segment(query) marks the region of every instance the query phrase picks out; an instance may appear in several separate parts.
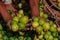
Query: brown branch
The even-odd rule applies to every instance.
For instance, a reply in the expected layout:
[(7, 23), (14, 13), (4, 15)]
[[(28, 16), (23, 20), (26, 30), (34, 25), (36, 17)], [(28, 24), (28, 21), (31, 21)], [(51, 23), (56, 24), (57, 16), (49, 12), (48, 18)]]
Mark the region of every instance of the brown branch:
[(36, 16), (40, 16), (39, 13), (39, 8), (38, 1), (40, 0), (30, 0), (29, 3), (30, 1), (30, 5), (32, 13), (32, 17)]

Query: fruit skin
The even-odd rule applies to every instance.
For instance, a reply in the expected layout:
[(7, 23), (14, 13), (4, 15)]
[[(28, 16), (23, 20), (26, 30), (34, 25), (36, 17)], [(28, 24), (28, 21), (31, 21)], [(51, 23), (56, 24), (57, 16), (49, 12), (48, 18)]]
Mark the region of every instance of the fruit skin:
[(44, 14), (44, 18), (48, 18), (48, 15), (46, 14)]
[(57, 25), (55, 24), (53, 24), (52, 27), (57, 28)]
[(57, 27), (56, 24), (52, 24), (54, 25), (51, 25), (50, 30), (52, 32), (56, 32), (57, 31)]
[(18, 6), (20, 8), (22, 8), (22, 3), (19, 3)]
[(41, 13), (40, 11), (40, 15), (42, 18), (44, 13), (42, 11)]
[(35, 35), (33, 40), (36, 40), (37, 38), (37, 36)]
[(17, 13), (17, 17), (19, 17), (19, 18), (23, 16), (24, 16), (24, 11), (23, 10), (19, 10), (18, 15)]
[(2, 31), (0, 32), (3, 36), (5, 33), (5, 31)]
[(0, 39), (0, 40), (4, 40), (2, 39)]
[(29, 21), (28, 16), (22, 16), (19, 21), (21, 21), (19, 22), (25, 24), (28, 23), (28, 19)]
[(35, 40), (39, 40), (37, 37)]
[(60, 27), (58, 27), (57, 30), (60, 34)]
[(24, 40), (24, 37), (23, 36), (19, 36), (18, 39), (19, 40)]
[(18, 27), (19, 28), (17, 24), (13, 24), (12, 26), (11, 24), (11, 30), (14, 32), (18, 31)]
[(60, 0), (57, 0), (58, 3), (60, 3)]
[(42, 9), (43, 12), (42, 6), (43, 8), (43, 4), (42, 0), (40, 0), (40, 11)]
[(19, 10), (18, 14), (23, 15), (24, 13), (24, 11), (23, 10)]
[(39, 26), (39, 23), (37, 22), (32, 22), (32, 26), (35, 28)]
[(38, 17), (34, 17), (33, 20), (34, 22), (38, 22), (39, 20), (39, 18)]
[(32, 40), (32, 38), (30, 37), (25, 37), (24, 40)]
[(43, 26), (44, 30), (49, 30), (50, 28), (50, 26), (48, 22), (46, 22), (46, 24), (45, 22)]
[(53, 25), (53, 21), (49, 20), (49, 24), (52, 25)]
[(49, 40), (53, 40), (53, 36), (51, 34), (49, 37)]
[(58, 39), (60, 40), (60, 36), (59, 34)]
[(49, 37), (49, 35), (45, 34), (44, 37), (46, 39), (50, 38)]
[(50, 28), (51, 33), (52, 32), (56, 32), (57, 30), (56, 29), (56, 25), (54, 23)]
[(42, 31), (41, 34), (44, 35), (45, 33), (46, 32)]
[(49, 31), (46, 32), (47, 35), (51, 35), (51, 32)]
[(24, 35), (24, 32), (19, 31), (19, 35)]
[(18, 38), (15, 38), (15, 40), (18, 40)]
[(57, 33), (56, 32), (52, 32), (51, 34), (54, 38), (55, 37)]
[(21, 18), (23, 15), (19, 14), (17, 14), (17, 17)]
[(0, 25), (0, 30), (4, 29), (3, 28), (1, 24)]
[(43, 35), (39, 35), (38, 37), (39, 39), (43, 39)]
[(5, 36), (4, 35), (3, 40), (9, 40), (7, 36)]
[(44, 29), (40, 26), (39, 26), (37, 27), (36, 28), (36, 32), (42, 32), (43, 30)]
[(3, 37), (1, 33), (0, 34), (0, 39), (4, 38)]
[(49, 37), (51, 34), (50, 30), (49, 32), (48, 30), (44, 35), (44, 37), (46, 40), (50, 38)]
[(15, 40), (15, 38), (14, 37), (10, 37), (10, 40)]
[(60, 9), (60, 3), (59, 1), (58, 6)]
[(19, 21), (19, 17), (15, 16), (14, 15), (13, 20), (18, 22)]
[(53, 27), (51, 27), (50, 30), (52, 32), (56, 32), (56, 29)]
[(10, 24), (10, 25), (17, 24), (19, 22), (12, 20)]
[(25, 24), (21, 23), (18, 23), (19, 27), (19, 28), (24, 29), (25, 28)]
[(54, 38), (54, 40), (58, 40), (58, 38)]
[[(40, 8), (40, 16), (43, 17), (44, 13), (42, 8)], [(40, 3), (41, 3), (41, 2), (40, 1)]]
[(46, 39), (41, 39), (44, 40)]
[(40, 25), (42, 25), (46, 22), (45, 21), (44, 19), (40, 19), (39, 22)]
[(44, 11), (42, 10), (44, 9), (40, 8), (40, 13)]

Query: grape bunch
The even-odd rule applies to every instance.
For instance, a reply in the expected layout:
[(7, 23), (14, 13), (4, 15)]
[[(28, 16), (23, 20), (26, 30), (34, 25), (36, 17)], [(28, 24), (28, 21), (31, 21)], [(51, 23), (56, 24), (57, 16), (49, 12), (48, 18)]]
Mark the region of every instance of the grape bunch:
[[(34, 38), (34, 40), (60, 40), (60, 34), (59, 29), (60, 31), (60, 26), (57, 26), (54, 22), (53, 20), (48, 19), (48, 14), (44, 12), (42, 8), (43, 4), (42, 5), (42, 0), (40, 2), (40, 16), (42, 17), (36, 17), (36, 16), (33, 18), (32, 27), (34, 27), (36, 31), (38, 34), (39, 35), (36, 34)], [(46, 14), (46, 15), (45, 16), (45, 14)]]
[[(25, 12), (28, 11), (27, 9), (28, 8), (24, 6), (26, 8), (23, 8), (23, 5), (29, 6), (26, 4), (28, 3), (24, 4), (23, 3), (22, 1), (17, 4), (18, 10), (18, 11), (17, 15), (14, 16), (10, 24), (11, 24), (11, 30), (14, 31), (14, 32), (19, 30), (20, 28), (20, 30), (26, 28), (27, 23), (28, 25), (29, 19), (28, 15), (25, 14), (29, 14)], [(25, 9), (26, 11), (24, 11)]]
[[(31, 16), (31, 10), (30, 11), (29, 0), (16, 0), (16, 2), (15, 2), (15, 7), (16, 7), (17, 11), (16, 15), (13, 14), (9, 8), (8, 12), (11, 13), (11, 16), (12, 16), (12, 20), (10, 24), (11, 28), (10, 28), (11, 30), (9, 30), (8, 28), (6, 28), (3, 23), (0, 24), (0, 40), (60, 40), (60, 26), (57, 26), (57, 24), (54, 22), (55, 21), (49, 18), (48, 14), (46, 12), (44, 12), (44, 10), (43, 10), (43, 3), (42, 0), (40, 0), (40, 3), (39, 3), (39, 12), (41, 12), (39, 13), (41, 15), (38, 17), (38, 16), (34, 16), (34, 17)], [(58, 7), (60, 7), (60, 3), (59, 0), (52, 0), (58, 2)], [(33, 29), (33, 30), (24, 30), (25, 28), (30, 28)], [(29, 26), (26, 25), (29, 24)], [(3, 20), (1, 21), (2, 22)], [(30, 19), (32, 19), (30, 20)], [(29, 23), (30, 23), (30, 24)], [(2, 25), (1, 25), (2, 24)], [(34, 30), (35, 29), (35, 30)]]

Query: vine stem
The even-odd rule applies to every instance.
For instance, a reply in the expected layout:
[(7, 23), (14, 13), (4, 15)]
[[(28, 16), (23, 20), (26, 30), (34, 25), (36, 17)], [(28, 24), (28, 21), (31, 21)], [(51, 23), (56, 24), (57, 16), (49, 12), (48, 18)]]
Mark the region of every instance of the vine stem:
[(32, 15), (32, 17), (36, 16), (40, 16), (39, 11), (39, 3), (38, 5), (39, 1), (38, 3), (39, 0), (31, 0), (30, 1), (29, 0), (31, 9)]
[[(46, 1), (47, 0), (43, 0), (44, 8), (45, 6), (44, 10), (47, 12), (49, 13), (47, 14), (53, 14), (49, 16), (51, 17), (52, 15), (53, 17), (54, 18), (56, 22), (60, 20), (60, 16), (59, 12), (54, 9), (51, 7), (49, 5)], [(57, 22), (56, 24), (59, 26)], [(45, 10), (46, 9), (48, 10)]]

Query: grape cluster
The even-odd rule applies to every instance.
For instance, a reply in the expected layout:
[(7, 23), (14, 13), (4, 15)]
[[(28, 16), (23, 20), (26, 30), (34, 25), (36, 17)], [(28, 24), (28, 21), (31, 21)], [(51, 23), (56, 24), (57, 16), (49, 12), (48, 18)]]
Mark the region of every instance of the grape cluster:
[[(40, 4), (39, 8), (40, 14), (39, 12), (40, 16), (39, 17), (35, 16), (33, 17), (30, 15), (31, 13), (29, 5), (29, 2), (26, 0), (18, 0), (15, 2), (15, 6), (18, 12), (17, 11), (16, 15), (13, 14), (9, 8), (8, 12), (11, 13), (12, 19), (11, 24), (10, 22), (11, 30), (7, 29), (9, 28), (4, 29), (5, 26), (3, 27), (2, 25), (5, 25), (3, 23), (1, 26), (1, 23), (0, 26), (0, 40), (60, 40), (60, 26), (57, 26), (57, 25), (53, 20), (49, 19), (49, 17), (47, 13), (45, 12), (44, 11), (42, 7), (43, 7), (43, 3), (42, 0), (40, 0), (39, 6)], [(58, 3), (58, 7), (60, 7), (60, 1), (58, 0), (54, 0), (52, 1), (57, 1)], [(23, 30), (26, 28), (31, 28), (36, 30)], [(26, 25), (30, 23), (32, 25), (26, 26)], [(27, 1), (27, 2), (26, 3), (26, 1)], [(30, 19), (31, 19), (31, 20), (30, 21)], [(3, 20), (2, 19), (2, 21), (3, 21)]]

